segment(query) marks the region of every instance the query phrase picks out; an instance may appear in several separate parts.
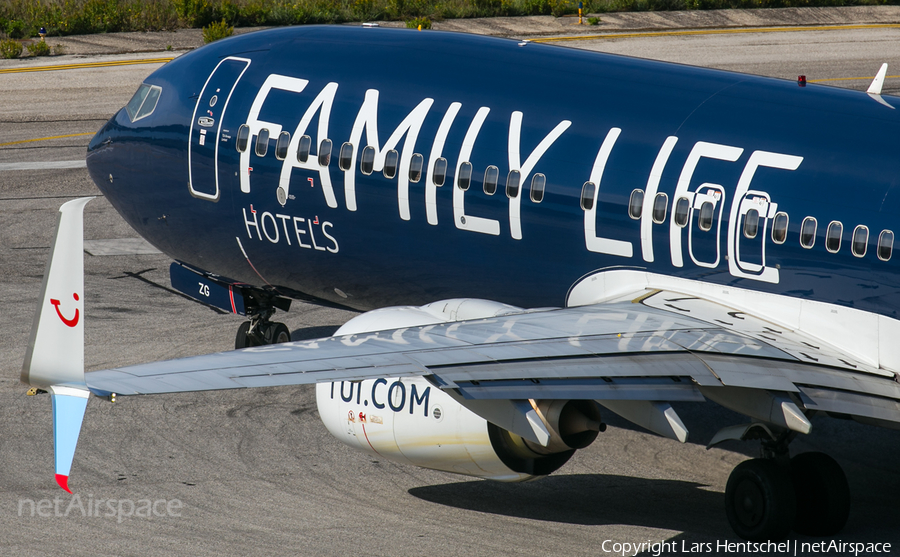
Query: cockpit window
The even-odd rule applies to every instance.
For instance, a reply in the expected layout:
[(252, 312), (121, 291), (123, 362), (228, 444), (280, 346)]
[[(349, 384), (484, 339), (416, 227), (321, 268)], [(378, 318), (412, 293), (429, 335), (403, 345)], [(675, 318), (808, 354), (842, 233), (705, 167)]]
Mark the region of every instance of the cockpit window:
[(131, 121), (134, 121), (150, 89), (150, 86), (142, 84), (133, 96), (127, 105), (126, 110)]
[(151, 115), (155, 109), (162, 91), (161, 87), (142, 84), (129, 102), (125, 109), (132, 123)]

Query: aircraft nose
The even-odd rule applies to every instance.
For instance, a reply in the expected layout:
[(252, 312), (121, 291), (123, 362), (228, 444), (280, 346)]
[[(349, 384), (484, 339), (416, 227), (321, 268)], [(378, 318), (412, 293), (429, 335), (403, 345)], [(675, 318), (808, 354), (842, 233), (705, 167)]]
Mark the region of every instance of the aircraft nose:
[(88, 158), (95, 151), (109, 142), (109, 131), (111, 126), (112, 120), (110, 120), (103, 125), (97, 132), (91, 140), (87, 148)]
[(107, 195), (106, 187), (113, 179), (114, 158), (117, 135), (116, 115), (103, 125), (91, 140), (88, 146), (86, 157), (86, 162), (89, 173), (93, 181), (103, 193)]

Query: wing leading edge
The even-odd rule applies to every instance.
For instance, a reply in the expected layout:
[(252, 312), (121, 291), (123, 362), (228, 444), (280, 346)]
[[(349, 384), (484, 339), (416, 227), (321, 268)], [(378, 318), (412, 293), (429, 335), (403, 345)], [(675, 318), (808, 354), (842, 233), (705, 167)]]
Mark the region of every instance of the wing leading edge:
[(740, 389), (769, 393), (804, 408), (847, 415), (872, 423), (900, 426), (900, 385), (884, 372), (847, 357), (798, 333), (706, 300), (669, 291), (640, 291), (624, 299), (591, 306), (523, 312), (486, 319), (444, 323), (261, 347), (87, 373), (86, 384), (97, 395), (128, 395), (306, 384), (325, 381), (355, 381), (380, 377), (426, 376), (434, 384), (465, 399), (572, 399), (654, 401), (701, 401), (707, 397), (761, 420), (760, 412), (727, 401), (748, 398)]

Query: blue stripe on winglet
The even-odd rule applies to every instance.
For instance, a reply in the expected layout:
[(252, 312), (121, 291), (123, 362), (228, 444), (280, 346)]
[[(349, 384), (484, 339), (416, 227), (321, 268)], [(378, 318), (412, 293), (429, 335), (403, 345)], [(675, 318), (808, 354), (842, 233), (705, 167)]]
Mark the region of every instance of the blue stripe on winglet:
[(88, 400), (86, 397), (58, 394), (51, 394), (52, 403), (55, 465), (55, 471), (57, 475), (68, 476), (71, 468), (82, 423)]

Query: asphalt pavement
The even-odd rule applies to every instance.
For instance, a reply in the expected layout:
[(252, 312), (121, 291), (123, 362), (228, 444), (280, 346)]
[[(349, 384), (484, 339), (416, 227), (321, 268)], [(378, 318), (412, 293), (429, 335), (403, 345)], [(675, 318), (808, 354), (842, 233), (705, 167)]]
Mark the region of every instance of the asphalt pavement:
[[(679, 554), (706, 542), (723, 555), (726, 542), (737, 542), (723, 514), (723, 489), (733, 466), (756, 453), (756, 445), (730, 442), (708, 451), (704, 445), (719, 427), (744, 420), (711, 404), (681, 404), (677, 408), (692, 434), (685, 445), (657, 437), (611, 417), (609, 430), (554, 475), (530, 484), (498, 484), (400, 465), (355, 452), (332, 438), (320, 423), (311, 387), (265, 389), (123, 398), (114, 405), (94, 398), (89, 404), (70, 482), (78, 502), (55, 486), (49, 399), (27, 396), (18, 379), (59, 205), (77, 196), (99, 196), (86, 208), (85, 239), (112, 240), (137, 237), (94, 187), (84, 167), (46, 169), (47, 162), (82, 161), (91, 135), (128, 100), (142, 80), (167, 58), (200, 46), (198, 31), (65, 38), (68, 56), (0, 62), (0, 328), (5, 334), (0, 359), (0, 555), (509, 555), (612, 555), (615, 543), (667, 542), (665, 554)], [(890, 62), (888, 76), (900, 75), (900, 11), (894, 7), (826, 9), (607, 14), (598, 26), (577, 26), (570, 17), (443, 21), (435, 27), (551, 41), (557, 44), (792, 79), (801, 74), (825, 84), (864, 90), (882, 62)], [(153, 253), (140, 255), (86, 255), (86, 367), (91, 370), (230, 349), (240, 320), (174, 293), (168, 284), (168, 257)], [(851, 517), (839, 541), (899, 544), (896, 497), (900, 487), (900, 449), (897, 432), (816, 417), (812, 434), (792, 444), (794, 451), (824, 450), (844, 465), (855, 497)], [(356, 313), (298, 303), (282, 317), (296, 339), (325, 337)], [(158, 504), (146, 517), (128, 504)], [(885, 92), (897, 91), (900, 78), (888, 77)], [(820, 539), (795, 536), (799, 548)], [(68, 69), (33, 71), (54, 64)]]

